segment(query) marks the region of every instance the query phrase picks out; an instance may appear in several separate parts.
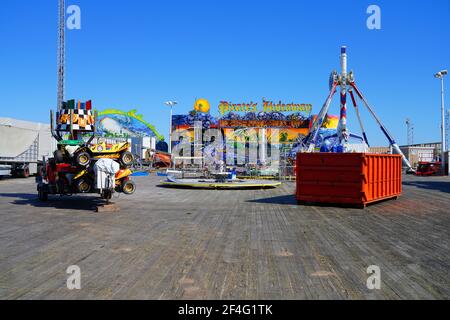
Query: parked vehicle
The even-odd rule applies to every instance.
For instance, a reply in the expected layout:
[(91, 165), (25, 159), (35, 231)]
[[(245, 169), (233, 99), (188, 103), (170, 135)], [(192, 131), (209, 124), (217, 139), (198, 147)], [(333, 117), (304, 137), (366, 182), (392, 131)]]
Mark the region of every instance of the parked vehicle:
[[(114, 192), (120, 192), (131, 195), (135, 190), (135, 184), (129, 178), (132, 172), (129, 168), (135, 159), (129, 150), (130, 146), (129, 142), (109, 143), (95, 136), (95, 118), (90, 109), (70, 109), (64, 108), (56, 113), (56, 126), (54, 126), (54, 113), (50, 111), (50, 131), (55, 140), (58, 141), (56, 150), (52, 152), (54, 156), (45, 162), (36, 180), (37, 184), (38, 198), (42, 201), (47, 201), (49, 195), (67, 195), (87, 193), (98, 193), (104, 199), (109, 200)], [(97, 143), (91, 143), (96, 138)], [(68, 133), (69, 139), (64, 138)]]
[(56, 140), (52, 136), (49, 124), (38, 123), (7, 118), (0, 118), (0, 176), (10, 175), (16, 177), (23, 177), (25, 178), (38, 172), (38, 167), (42, 166), (42, 161), (43, 157), (50, 157), (56, 144)]
[(130, 144), (127, 142), (112, 144), (106, 144), (106, 142), (101, 142), (97, 144), (88, 145), (82, 140), (62, 140), (58, 142), (58, 148), (54, 153), (55, 158), (58, 163), (71, 163), (76, 166), (87, 167), (92, 160), (103, 158), (117, 159), (122, 165), (127, 167), (131, 166), (134, 160), (133, 154), (129, 152)]
[[(119, 165), (111, 159), (102, 159), (103, 163), (109, 161), (118, 167), (110, 183), (99, 183), (99, 176), (95, 164), (81, 170), (79, 167), (68, 163), (57, 163), (56, 159), (50, 158), (45, 164), (37, 178), (37, 184), (38, 198), (42, 201), (47, 201), (49, 195), (68, 195), (84, 193), (99, 193), (103, 199), (110, 199), (113, 192), (122, 192), (126, 194), (133, 194), (136, 188), (135, 184), (130, 178), (132, 172), (129, 168), (119, 169)], [(107, 176), (109, 172), (104, 172)]]
[(428, 162), (423, 161), (418, 163), (418, 166), (416, 171), (416, 175), (419, 176), (428, 176), (437, 175), (441, 174), (441, 163), (440, 161)]

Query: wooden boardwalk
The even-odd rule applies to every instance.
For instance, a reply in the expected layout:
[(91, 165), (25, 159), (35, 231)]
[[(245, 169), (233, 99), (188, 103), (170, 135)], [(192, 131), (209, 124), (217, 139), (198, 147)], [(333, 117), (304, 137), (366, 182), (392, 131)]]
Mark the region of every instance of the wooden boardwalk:
[[(384, 202), (361, 209), (308, 206), (297, 206), (294, 197), (294, 183), (285, 183), (276, 189), (262, 190), (198, 190), (161, 188), (157, 186), (160, 177), (137, 177), (138, 192), (130, 197), (122, 195), (116, 201), (122, 209), (118, 213), (95, 213), (96, 198), (91, 196), (56, 199), (45, 204), (37, 202), (34, 179), (0, 181), (0, 299), (407, 299), (450, 299), (450, 179), (405, 177), (403, 196), (398, 200)], [(77, 264), (81, 269), (81, 290), (68, 290), (66, 286), (66, 267)], [(381, 269), (381, 290), (369, 290), (366, 286), (368, 265), (378, 265)]]

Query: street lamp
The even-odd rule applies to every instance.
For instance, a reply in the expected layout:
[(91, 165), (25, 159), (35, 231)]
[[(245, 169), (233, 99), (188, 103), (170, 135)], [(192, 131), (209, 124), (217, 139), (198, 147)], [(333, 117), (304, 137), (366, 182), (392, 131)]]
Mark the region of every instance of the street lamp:
[(441, 161), (442, 171), (444, 175), (446, 175), (445, 168), (445, 152), (446, 148), (445, 141), (445, 120), (444, 99), (444, 77), (448, 74), (448, 70), (442, 70), (440, 71), (434, 75), (435, 77), (441, 80), (441, 116), (442, 120), (441, 127)]
[(175, 101), (168, 101), (164, 103), (166, 104), (164, 105), (170, 106), (170, 119), (169, 136), (169, 142), (168, 146), (170, 154), (172, 151), (171, 141), (172, 129), (172, 125), (173, 107), (178, 103)]

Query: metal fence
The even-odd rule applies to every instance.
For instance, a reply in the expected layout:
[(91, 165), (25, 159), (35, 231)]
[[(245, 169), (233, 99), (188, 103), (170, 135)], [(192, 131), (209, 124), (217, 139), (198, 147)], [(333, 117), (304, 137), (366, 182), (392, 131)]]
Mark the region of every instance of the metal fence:
[(280, 166), (280, 170), (279, 179), (282, 181), (294, 181), (296, 178), (295, 170), (295, 166), (293, 165), (283, 165), (285, 166)]

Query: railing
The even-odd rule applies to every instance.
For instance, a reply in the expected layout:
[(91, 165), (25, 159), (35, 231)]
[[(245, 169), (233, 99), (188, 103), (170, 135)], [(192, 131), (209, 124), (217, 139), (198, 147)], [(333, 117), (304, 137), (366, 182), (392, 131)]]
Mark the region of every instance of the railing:
[(280, 166), (280, 173), (279, 177), (280, 181), (292, 181), (296, 180), (295, 167), (296, 166), (291, 165), (288, 165), (284, 166)]
[(2, 157), (1, 156), (0, 161), (8, 162), (12, 162), (29, 163), (36, 162), (41, 159), (38, 159), (39, 149), (39, 135), (38, 135), (33, 142), (25, 151), (18, 155), (14, 157)]

